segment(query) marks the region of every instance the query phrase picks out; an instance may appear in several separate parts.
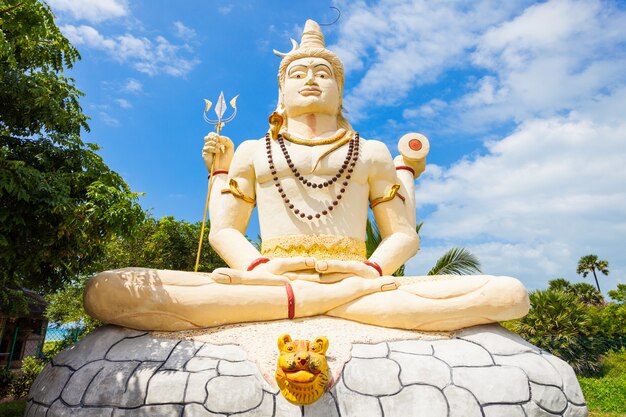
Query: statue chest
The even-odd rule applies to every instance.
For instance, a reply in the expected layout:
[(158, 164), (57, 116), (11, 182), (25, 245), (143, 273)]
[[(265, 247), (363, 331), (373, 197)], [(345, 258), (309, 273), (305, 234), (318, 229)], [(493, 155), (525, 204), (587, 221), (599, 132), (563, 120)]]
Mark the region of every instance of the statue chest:
[[(360, 155), (354, 153), (350, 156), (347, 144), (327, 154), (334, 144), (318, 146), (312, 146), (300, 145), (285, 141), (285, 146), (283, 150), (276, 141), (271, 141), (271, 157), (268, 153), (264, 142), (254, 157), (254, 166), (257, 183), (262, 184), (273, 181), (274, 177), (283, 178), (301, 176), (306, 180), (319, 184), (332, 181), (338, 176), (334, 182), (355, 181), (363, 184), (367, 182), (367, 171), (361, 161)], [(351, 168), (350, 164), (353, 160), (357, 163)], [(273, 165), (274, 169), (269, 168)]]

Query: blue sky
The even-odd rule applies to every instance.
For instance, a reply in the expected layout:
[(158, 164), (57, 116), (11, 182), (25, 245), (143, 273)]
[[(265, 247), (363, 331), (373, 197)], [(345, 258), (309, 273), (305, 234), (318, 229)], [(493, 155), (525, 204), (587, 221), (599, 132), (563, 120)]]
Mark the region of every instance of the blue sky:
[[(328, 47), (339, 54), (346, 68), (345, 105), (348, 117), (362, 137), (383, 140), (396, 155), (398, 138), (413, 130), (428, 135), (431, 145), (427, 169), (417, 183), (418, 218), (424, 221), (420, 254), (408, 263), (408, 274), (423, 274), (451, 246), (464, 246), (480, 257), (485, 274), (518, 276), (530, 289), (546, 287), (548, 280), (560, 276), (577, 282), (576, 261), (591, 252), (610, 262), (611, 275), (600, 279), (604, 291), (626, 282), (626, 110), (626, 7), (623, 2), (586, 0), (426, 2), (417, 0), (264, 2), (185, 1), (49, 0), (62, 30), (78, 48), (83, 58), (70, 73), (86, 96), (81, 100), (92, 129), (84, 138), (100, 145), (103, 158), (137, 191), (146, 192), (140, 203), (157, 217), (168, 215), (194, 222), (201, 218), (206, 190), (206, 170), (201, 159), (202, 137), (212, 129), (202, 121), (203, 98), (214, 101), (223, 89), (227, 100), (240, 93), (238, 117), (222, 131), (237, 143), (262, 136), (276, 101), (278, 59), (271, 50), (290, 50), (289, 38), (299, 39), (306, 18), (331, 23), (337, 15), (331, 6), (341, 9), (341, 17), (335, 25), (323, 27)], [(253, 221), (247, 234), (256, 237), (258, 225)]]

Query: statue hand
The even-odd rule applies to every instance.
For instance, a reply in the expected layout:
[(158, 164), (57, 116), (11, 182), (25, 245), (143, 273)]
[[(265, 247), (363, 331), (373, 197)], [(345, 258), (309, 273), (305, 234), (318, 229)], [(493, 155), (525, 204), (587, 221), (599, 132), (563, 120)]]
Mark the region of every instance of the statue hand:
[(272, 274), (281, 275), (291, 272), (295, 272), (307, 270), (315, 272), (316, 259), (312, 257), (294, 257), (292, 258), (276, 258), (272, 259), (268, 262), (262, 264), (255, 268), (254, 271), (261, 271), (268, 272)]
[(214, 270), (211, 277), (215, 282), (222, 284), (265, 285), (272, 285), (276, 286), (283, 285), (290, 280), (286, 277), (277, 275), (264, 271), (244, 271), (227, 268), (219, 268)]
[(323, 274), (327, 274), (332, 277), (336, 274), (349, 274), (353, 276), (358, 276), (371, 279), (380, 277), (378, 271), (362, 262), (356, 261), (349, 261), (330, 260), (326, 261), (317, 261), (315, 265), (315, 270)]
[(211, 171), (211, 166), (214, 158), (216, 158), (215, 163), (214, 170), (228, 170), (230, 166), (234, 153), (234, 144), (227, 136), (220, 136), (214, 132), (210, 132), (204, 139), (204, 146), (202, 152), (202, 156), (208, 171)]

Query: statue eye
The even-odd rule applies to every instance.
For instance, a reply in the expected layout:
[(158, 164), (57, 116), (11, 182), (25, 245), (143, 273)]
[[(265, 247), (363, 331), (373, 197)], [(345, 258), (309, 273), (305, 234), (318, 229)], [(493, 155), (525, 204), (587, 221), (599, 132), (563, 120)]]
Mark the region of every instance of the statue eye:
[(321, 73), (323, 74), (320, 74), (320, 78), (324, 79), (325, 78), (326, 78), (325, 74)]
[(312, 346), (311, 349), (312, 351), (316, 351), (317, 350), (317, 346)]
[(290, 346), (288, 347), (287, 348), (288, 351), (293, 351), (293, 346)]

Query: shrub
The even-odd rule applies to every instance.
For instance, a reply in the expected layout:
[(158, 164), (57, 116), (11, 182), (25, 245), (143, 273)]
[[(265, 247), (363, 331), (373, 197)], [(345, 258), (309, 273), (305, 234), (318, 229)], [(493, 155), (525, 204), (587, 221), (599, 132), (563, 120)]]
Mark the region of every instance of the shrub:
[(598, 335), (605, 341), (606, 349), (616, 351), (626, 348), (626, 304), (609, 303), (604, 306), (593, 309), (589, 309), (593, 320), (593, 325)]
[(8, 390), (9, 387), (13, 379), (13, 375), (10, 371), (3, 367), (1, 368), (0, 369), (0, 398), (3, 398)]
[(626, 348), (622, 348), (621, 350), (617, 351), (609, 352), (603, 357), (602, 362), (602, 370), (603, 376), (608, 377), (619, 377), (626, 376)]
[(20, 417), (24, 416), (26, 405), (26, 400), (18, 400), (16, 401), (12, 401), (0, 404), (0, 416), (5, 417)]
[(591, 315), (588, 307), (582, 304), (575, 295), (558, 290), (549, 290), (542, 291), (533, 291), (529, 295), (532, 308), (527, 316), (508, 324), (512, 329), (531, 343), (555, 355), (568, 362), (577, 374), (588, 375), (597, 375), (600, 370), (599, 356), (606, 350), (601, 338), (596, 337)]
[(25, 357), (22, 362), (21, 374), (13, 380), (9, 390), (9, 395), (15, 398), (23, 398), (27, 396), (31, 386), (35, 379), (41, 372), (44, 368), (46, 364), (43, 360), (32, 357)]

